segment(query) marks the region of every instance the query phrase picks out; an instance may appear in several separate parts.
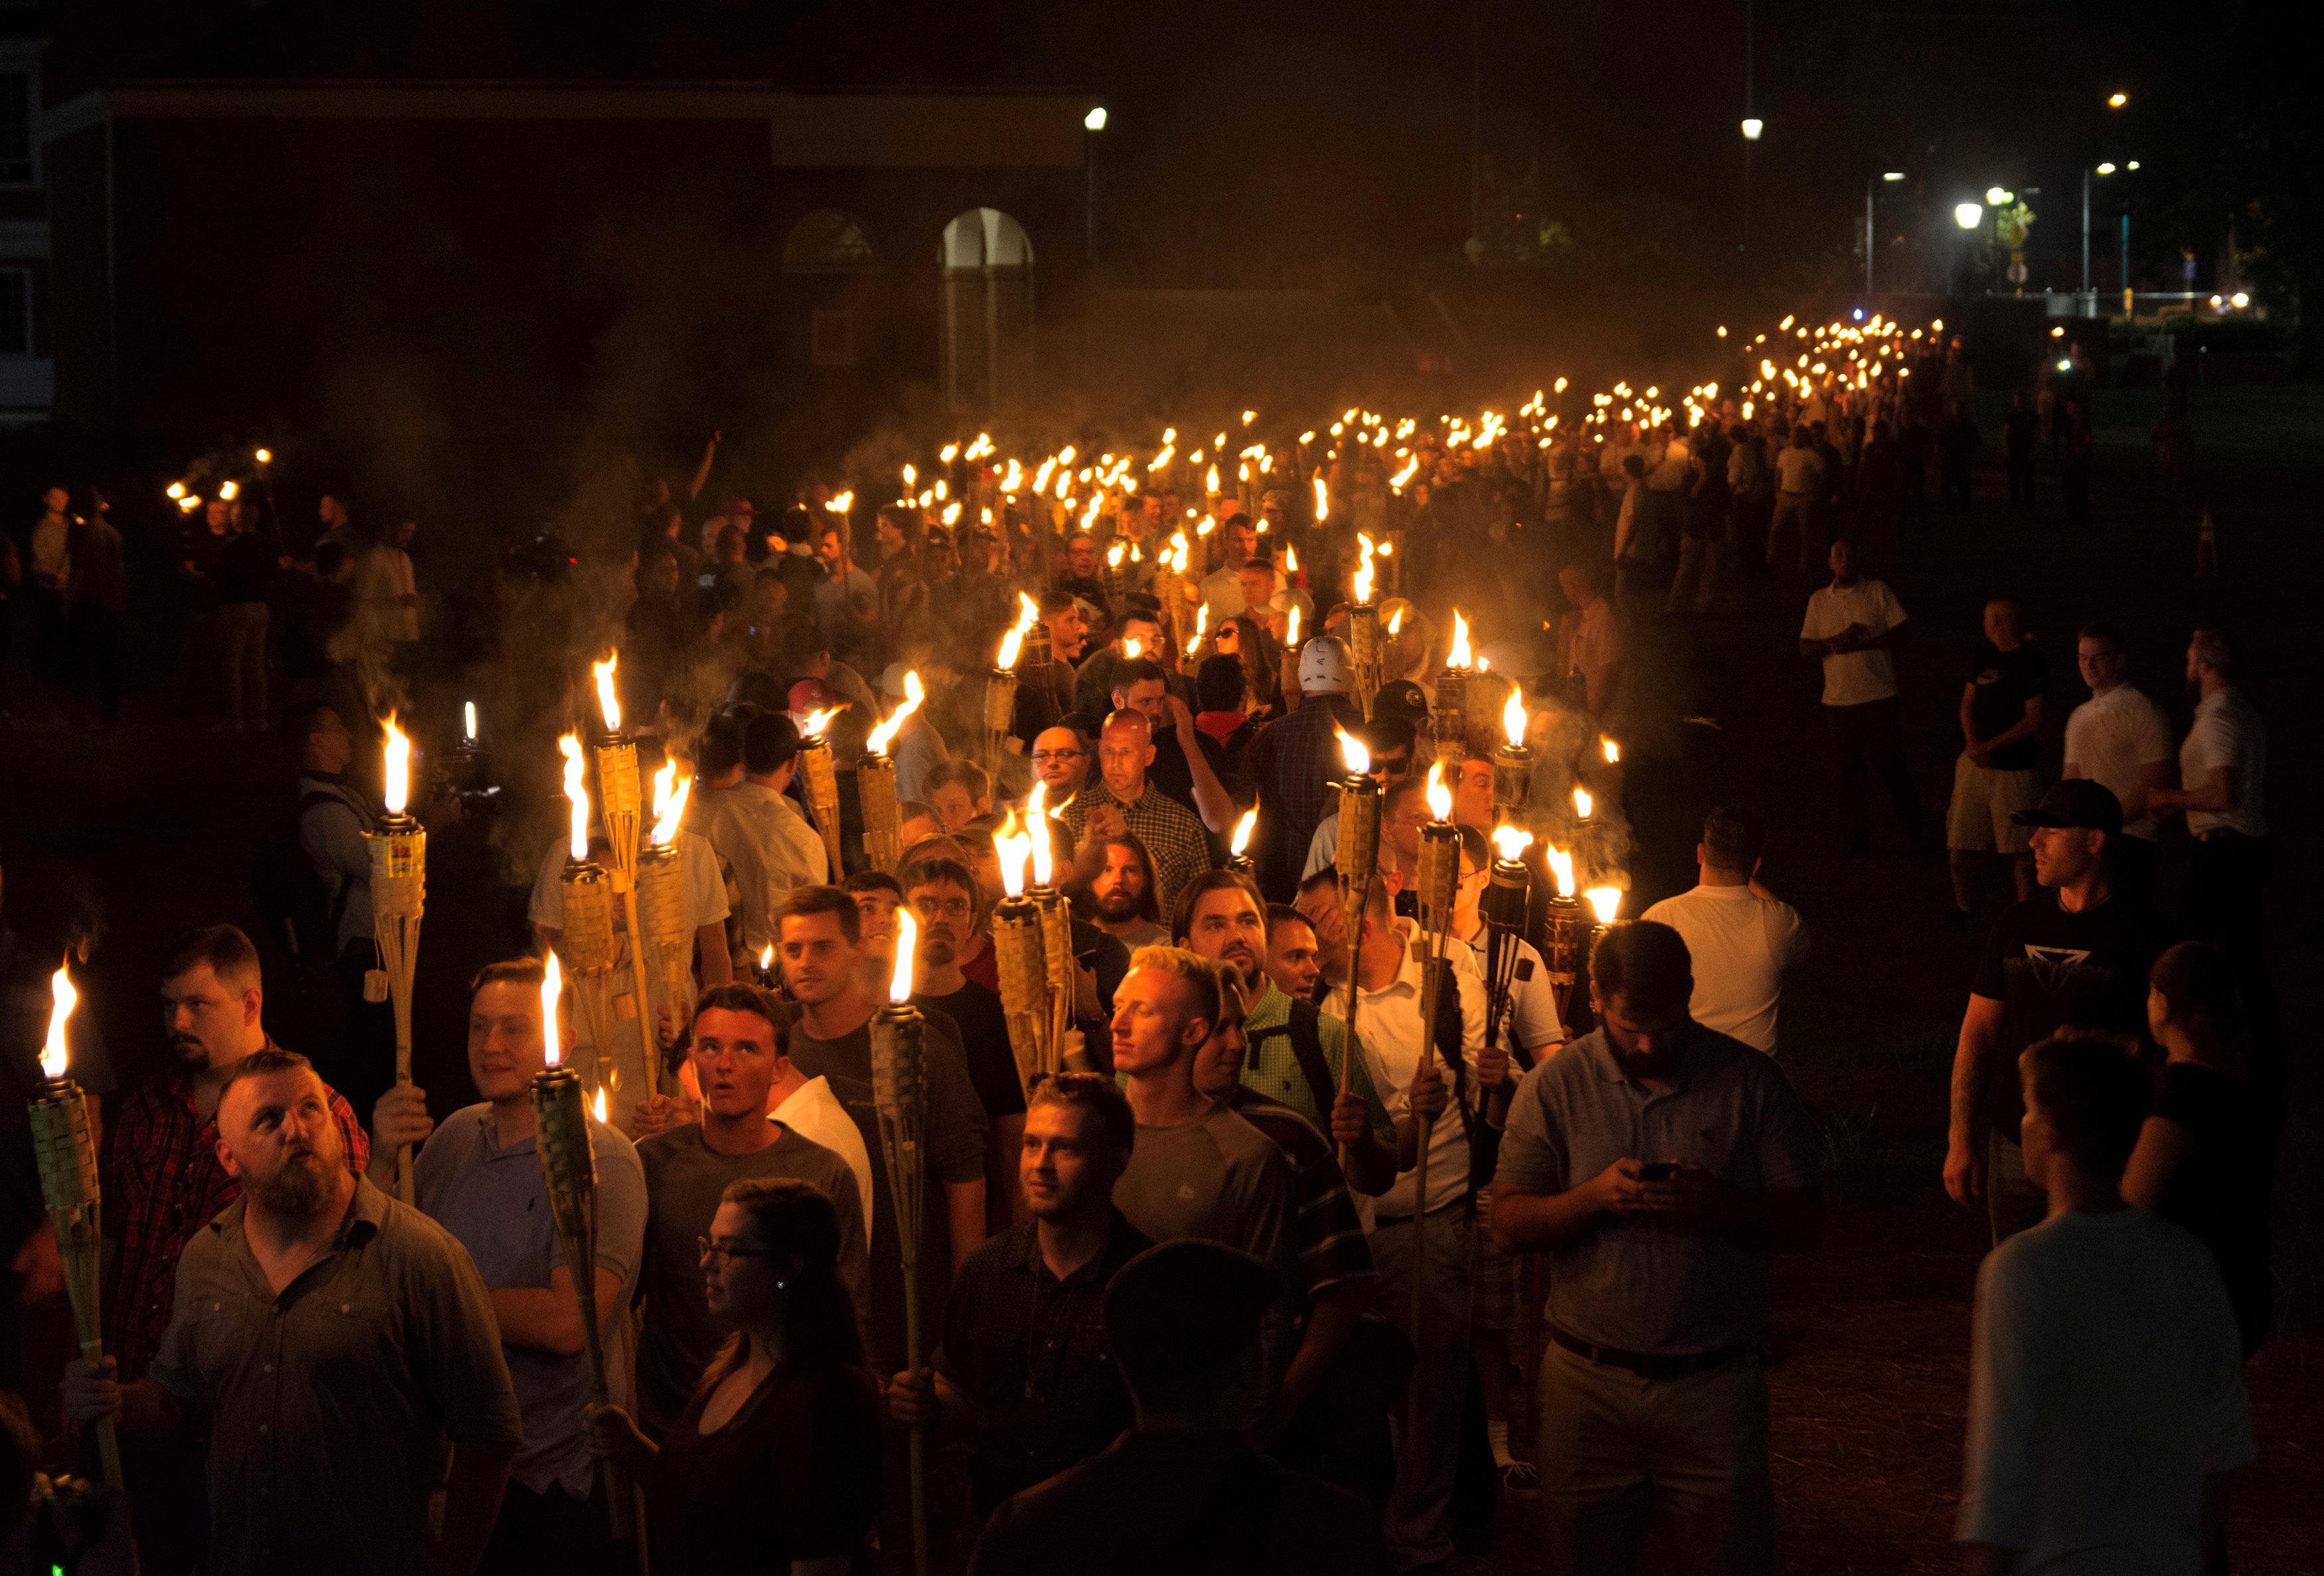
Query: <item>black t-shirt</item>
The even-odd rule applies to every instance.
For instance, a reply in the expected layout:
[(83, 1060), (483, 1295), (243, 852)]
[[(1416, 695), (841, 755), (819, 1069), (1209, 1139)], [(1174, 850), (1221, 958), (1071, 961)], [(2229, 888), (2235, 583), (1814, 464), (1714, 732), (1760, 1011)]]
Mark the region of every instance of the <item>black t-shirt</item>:
[(952, 1020), (959, 1032), (970, 1079), (990, 1122), (1026, 1111), (1025, 1093), (1008, 1034), (1006, 1016), (999, 996), (985, 985), (971, 979), (956, 992), (945, 996), (915, 991), (913, 1000), (925, 1009), (943, 1013)]
[(2118, 896), (2076, 913), (2061, 908), (2055, 891), (2045, 890), (2005, 910), (1989, 936), (1971, 989), (1974, 994), (2005, 1003), (2003, 1025), (1993, 1055), (1988, 1091), (1995, 1129), (2016, 1142), (2023, 1111), (2017, 1058), (2026, 1047), (2064, 1027), (2141, 1037), (2144, 1030), (2148, 970), (2159, 948), (2159, 935), (2149, 913)]
[[(2030, 638), (2006, 653), (1988, 642), (1980, 646), (1972, 682), (1971, 721), (1978, 739), (1990, 739), (2023, 720), (2026, 701), (2042, 698), (2046, 693), (2046, 665), (2039, 647)], [(1993, 752), (1987, 764), (1997, 770), (2024, 770), (2036, 769), (2039, 759), (2039, 733), (2021, 739)]]
[(2267, 1150), (2255, 1100), (2246, 1082), (2198, 1064), (2173, 1062), (2161, 1069), (2151, 1113), (2185, 1129), (2190, 1149), (2169, 1180), (2157, 1212), (2195, 1234), (2212, 1250), (2227, 1287), (2248, 1356), (2266, 1334), (2271, 1309)]

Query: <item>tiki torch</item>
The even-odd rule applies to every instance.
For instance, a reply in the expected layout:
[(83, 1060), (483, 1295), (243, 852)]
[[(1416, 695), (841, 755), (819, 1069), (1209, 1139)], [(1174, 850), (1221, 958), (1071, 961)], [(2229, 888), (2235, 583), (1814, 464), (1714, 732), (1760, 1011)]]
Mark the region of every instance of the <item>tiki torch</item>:
[(804, 781), (807, 797), (825, 844), (832, 880), (839, 880), (843, 871), (839, 802), (835, 760), (825, 734), (832, 722), (845, 705), (812, 711), (800, 726), (799, 778)]
[[(889, 1004), (879, 1010), (870, 1026), (872, 1081), (883, 1157), (890, 1183), (903, 1274), (906, 1323), (906, 1371), (916, 1373), (923, 1361), (918, 1256), (923, 1213), (924, 1158), (921, 1147), (925, 1112), (923, 1015), (909, 1000), (917, 945), (917, 924), (909, 907), (899, 907), (896, 915), (896, 955)], [(916, 1426), (909, 1434), (910, 1499), (915, 1573), (926, 1576), (928, 1562), (925, 1478), (925, 1430)]]
[[(642, 798), (637, 745), (621, 737), (621, 710), (613, 679), (619, 654), (617, 650), (592, 667), (604, 731), (595, 748), (600, 795), (599, 816), (609, 845), (612, 887), (619, 899), (628, 943), (632, 999), (649, 1052), (649, 1065), (658, 1065), (659, 1056), (651, 1054), (656, 1037), (651, 1034), (647, 957), (642, 939), (636, 888)], [(660, 1080), (657, 1074), (649, 1082), (659, 1092)]]
[(1297, 709), (1301, 699), (1300, 669), (1301, 653), (1299, 637), (1300, 607), (1295, 603), (1289, 606), (1286, 614), (1286, 632), (1280, 661), (1279, 683), (1286, 714)]
[[(1416, 882), (1420, 925), (1427, 941), (1427, 958), (1421, 998), (1421, 1046), (1414, 1082), (1433, 1067), (1436, 1020), (1443, 984), (1450, 972), (1443, 962), (1458, 888), (1462, 843), (1459, 827), (1452, 822), (1452, 798), (1441, 759), (1431, 766), (1425, 793), (1433, 819), (1421, 828)], [(1420, 1344), (1425, 1276), (1425, 1236), (1421, 1217), (1426, 1215), (1429, 1157), (1434, 1119), (1418, 1115), (1418, 1146), (1414, 1181), (1415, 1257), (1411, 1333), (1416, 1346)], [(1351, 963), (1349, 1000), (1351, 1008), (1359, 987)]]
[(864, 754), (858, 767), (856, 781), (866, 857), (873, 869), (892, 871), (900, 858), (900, 829), (895, 766), (887, 751), (906, 721), (922, 704), (926, 693), (916, 669), (906, 673), (906, 700), (867, 736)]
[[(398, 1085), (410, 1084), (412, 991), (425, 895), (426, 831), (408, 812), (410, 744), (391, 714), (385, 721), (384, 815), (367, 837), (371, 864), (370, 887), (375, 937), (392, 1005), (395, 1037), (395, 1080)], [(417, 1203), (410, 1146), (398, 1148), (395, 1168), (398, 1197), (408, 1205)]]
[(1372, 600), (1375, 582), (1374, 545), (1369, 533), (1359, 533), (1360, 565), (1351, 578), (1355, 602), (1348, 608), (1350, 655), (1360, 703), (1366, 720), (1370, 718), (1373, 701), (1380, 684), (1381, 655), (1381, 631), (1379, 609)]
[(1190, 548), (1183, 528), (1174, 532), (1166, 548), (1157, 555), (1153, 590), (1161, 605), (1165, 629), (1174, 650), (1187, 650), (1184, 629), (1187, 587), (1185, 577)]
[[(1502, 723), (1505, 730), (1507, 707), (1511, 698), (1518, 694), (1517, 687), (1505, 676), (1492, 671), (1488, 662), (1480, 659), (1462, 687), (1466, 714), (1466, 731), (1471, 738), (1482, 741), (1492, 738), (1497, 722)], [(1521, 732), (1517, 742), (1523, 742)]]
[(1512, 687), (1500, 715), (1505, 742), (1494, 750), (1492, 797), (1496, 819), (1522, 820), (1530, 794), (1533, 753), (1525, 742), (1527, 715), (1521, 689)]
[(984, 752), (987, 773), (997, 781), (1001, 761), (1012, 726), (1019, 680), (1016, 669), (1026, 635), (1034, 621), (1022, 613), (1019, 622), (1003, 635), (998, 650), (995, 668), (988, 675), (984, 693)]
[[(1362, 922), (1378, 873), (1381, 797), (1379, 784), (1370, 777), (1369, 751), (1360, 741), (1335, 727), (1349, 775), (1337, 785), (1338, 816), (1336, 862), (1338, 892), (1351, 959), (1346, 1035), (1339, 1093), (1351, 1091), (1352, 1072), (1359, 1051), (1355, 1028), (1360, 994), (1353, 959), (1360, 947)], [(1340, 1157), (1344, 1170), (1352, 1165), (1352, 1150), (1342, 1145)]]
[[(83, 1090), (69, 1076), (65, 1029), (78, 996), (62, 965), (51, 976), (52, 1009), (41, 1063), (44, 1082), (29, 1105), (30, 1122), (42, 1193), (60, 1258), (82, 1358), (94, 1366), (103, 1356), (99, 1297), (101, 1268), (100, 1195), (97, 1150)], [(117, 1497), (124, 1488), (115, 1423), (107, 1416), (94, 1423), (104, 1481)]]
[(1438, 757), (1457, 761), (1465, 751), (1469, 733), (1467, 708), (1467, 690), (1473, 662), (1469, 627), (1457, 608), (1452, 613), (1453, 635), (1443, 667), (1438, 676), (1432, 713)]
[(569, 853), (560, 879), (564, 922), (561, 935), (587, 1027), (599, 1083), (617, 1086), (617, 1064), (612, 1045), (613, 1025), (610, 979), (614, 962), (613, 887), (605, 869), (588, 859), (589, 804), (586, 788), (586, 766), (577, 735), (568, 733), (558, 741), (565, 758), (564, 788), (569, 805)]
[(991, 920), (991, 934), (1010, 1046), (1024, 1086), (1028, 1091), (1051, 1064), (1046, 1041), (1050, 1018), (1049, 985), (1041, 912), (1037, 903), (1024, 895), (1027, 860), (1033, 839), (1016, 826), (1013, 808), (993, 839), (1006, 895), (994, 908)]
[(1255, 878), (1257, 873), (1255, 860), (1247, 853), (1254, 833), (1259, 806), (1254, 803), (1238, 820), (1231, 837), (1231, 856), (1227, 863), (1227, 869)]
[(1486, 982), (1488, 1004), (1486, 1042), (1489, 1047), (1501, 1020), (1510, 1009), (1521, 935), (1528, 918), (1530, 875), (1522, 857), (1534, 840), (1530, 833), (1503, 823), (1491, 834), (1495, 853), (1479, 910), (1488, 935)]
[[(654, 776), (654, 823), (649, 844), (640, 854), (637, 886), (637, 907), (661, 987), (663, 1003), (673, 1023), (685, 1022), (691, 1007), (693, 937), (688, 920), (681, 858), (677, 843), (693, 779), (678, 777), (676, 760), (668, 760)], [(662, 1059), (658, 1034), (649, 1038), (649, 1062), (657, 1071), (656, 1086), (659, 1089)]]
[(1048, 987), (1048, 1013), (1043, 1071), (1047, 1074), (1063, 1070), (1063, 1050), (1072, 1020), (1074, 994), (1074, 967), (1070, 905), (1054, 883), (1054, 853), (1049, 815), (1046, 804), (1047, 784), (1037, 781), (1028, 800), (1026, 830), (1029, 836), (1032, 885), (1029, 896), (1040, 914), (1044, 959)]
[(1548, 900), (1543, 936), (1545, 959), (1558, 1001), (1561, 1018), (1570, 1022), (1569, 1008), (1576, 997), (1577, 982), (1586, 968), (1587, 927), (1576, 893), (1573, 854), (1553, 846), (1546, 850), (1545, 862), (1553, 880), (1555, 893)]

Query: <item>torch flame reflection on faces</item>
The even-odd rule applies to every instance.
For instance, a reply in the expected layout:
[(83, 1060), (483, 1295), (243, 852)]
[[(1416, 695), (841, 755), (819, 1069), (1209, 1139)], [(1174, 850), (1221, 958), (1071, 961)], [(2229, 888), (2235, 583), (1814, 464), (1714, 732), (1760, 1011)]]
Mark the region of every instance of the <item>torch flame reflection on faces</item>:
[(562, 1060), (558, 1030), (558, 1013), (562, 989), (562, 971), (558, 957), (552, 949), (546, 952), (544, 958), (544, 975), (541, 990), (542, 1027), (546, 1065), (551, 1068), (560, 1065)]
[(44, 1047), (40, 1059), (44, 1077), (51, 1081), (62, 1079), (66, 1075), (68, 1058), (65, 1033), (66, 1025), (77, 1004), (78, 992), (69, 980), (67, 968), (61, 964), (51, 977), (52, 1005)]
[(621, 726), (621, 710), (613, 681), (618, 658), (617, 650), (603, 662), (591, 664), (604, 725), (609, 733), (618, 733)]
[(1259, 808), (1255, 804), (1239, 818), (1231, 838), (1231, 853), (1238, 858), (1246, 854), (1255, 826)]
[(1611, 925), (1618, 913), (1622, 897), (1620, 889), (1610, 887), (1592, 888), (1584, 895), (1600, 925)]
[(1517, 862), (1534, 842), (1532, 833), (1504, 824), (1495, 829), (1491, 838), (1499, 858), (1507, 862)]
[(586, 767), (577, 736), (569, 733), (560, 737), (558, 745), (565, 757), (563, 775), (564, 791), (570, 806), (570, 856), (575, 862), (586, 860), (588, 852), (587, 834), (589, 811), (586, 783)]
[(907, 905), (899, 905), (896, 910), (895, 955), (889, 996), (890, 1002), (900, 1007), (908, 1001), (912, 986), (913, 964), (916, 957), (918, 924), (913, 910)]
[(1576, 893), (1572, 853), (1551, 846), (1545, 852), (1545, 859), (1554, 880), (1558, 897), (1570, 899)]
[(408, 806), (410, 743), (409, 738), (397, 727), (394, 714), (391, 713), (383, 724), (385, 736), (384, 746), (383, 805), (390, 815), (401, 815)]

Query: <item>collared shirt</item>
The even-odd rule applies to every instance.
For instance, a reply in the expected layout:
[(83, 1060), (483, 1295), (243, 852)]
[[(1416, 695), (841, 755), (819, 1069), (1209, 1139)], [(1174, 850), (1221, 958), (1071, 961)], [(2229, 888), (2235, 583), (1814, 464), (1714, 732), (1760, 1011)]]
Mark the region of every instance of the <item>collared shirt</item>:
[[(1362, 989), (1356, 1011), (1364, 1055), (1376, 1086), (1386, 1090), (1388, 1113), (1397, 1121), (1410, 1118), (1410, 1086), (1418, 1071), (1425, 1046), (1434, 1055), (1432, 1028), (1423, 1018), (1426, 946), (1410, 920), (1398, 920), (1397, 928), (1406, 940), (1397, 976), (1380, 989)], [(1398, 1219), (1440, 1209), (1459, 1202), (1468, 1188), (1470, 1158), (1466, 1114), (1460, 1101), (1451, 1100), (1430, 1130), (1428, 1196), (1416, 1203), (1416, 1169), (1406, 1171), (1367, 1210), (1376, 1219)], [(1465, 1084), (1472, 1097), (1477, 1091), (1476, 1065), (1483, 1046), (1486, 996), (1469, 948), (1455, 945), (1446, 952), (1460, 998), (1461, 1053), (1468, 1066)], [(1333, 990), (1326, 1006), (1345, 1012), (1351, 981)], [(1450, 1086), (1453, 1074), (1437, 1059), (1438, 1071)]]
[[(1812, 594), (1801, 633), (1803, 641), (1821, 641), (1838, 636), (1853, 624), (1863, 624), (1872, 638), (1883, 635), (1906, 622), (1906, 614), (1885, 581), (1860, 577), (1847, 588), (1828, 585)], [(1897, 694), (1892, 651), (1884, 648), (1824, 654), (1821, 660), (1823, 677), (1822, 705), (1829, 706), (1854, 705), (1893, 697)]]
[[(1814, 1186), (1818, 1175), (1811, 1127), (1786, 1078), (1775, 1060), (1700, 1025), (1692, 1026), (1670, 1077), (1656, 1090), (1628, 1076), (1617, 1062), (1601, 1029), (1581, 1037), (1525, 1075), (1515, 1097), (1501, 1143), (1495, 1188), (1555, 1195), (1591, 1180), (1618, 1159), (1695, 1164), (1738, 1190), (1766, 1194)], [(1745, 1345), (1763, 1336), (1769, 1318), (1766, 1253), (1724, 1234), (1676, 1230), (1650, 1217), (1607, 1218), (1547, 1252), (1552, 1281), (1546, 1313), (1552, 1325), (1594, 1345), (1656, 1355), (1692, 1355)]]
[[(1240, 1082), (1262, 1096), (1287, 1107), (1322, 1131), (1330, 1131), (1329, 1109), (1319, 1107), (1288, 1036), (1292, 999), (1268, 978), (1259, 996), (1247, 1004), (1245, 1031), (1249, 1047)], [(1373, 1136), (1393, 1153), (1396, 1140), (1393, 1122), (1373, 1081), (1369, 1058), (1360, 1054), (1348, 1075), (1350, 1089), (1364, 1101)], [(1348, 1028), (1342, 1019), (1320, 1010), (1317, 1026), (1323, 1063), (1336, 1087), (1344, 1058)]]
[(1084, 834), (1092, 809), (1101, 805), (1120, 807), (1128, 828), (1146, 845), (1154, 863), (1157, 901), (1162, 913), (1169, 913), (1180, 889), (1213, 866), (1211, 848), (1202, 824), (1187, 807), (1164, 794), (1152, 781), (1146, 781), (1136, 802), (1127, 804), (1094, 776), (1065, 809), (1063, 818), (1076, 844)]
[[(144, 1378), (172, 1317), (180, 1259), (194, 1234), (240, 1197), (240, 1186), (217, 1160), (216, 1120), (197, 1112), (190, 1077), (180, 1073), (135, 1085), (106, 1116), (105, 1140), (104, 1194), (120, 1221), (118, 1249), (102, 1304), (106, 1354), (117, 1358), (124, 1383)], [(326, 1091), (351, 1172), (360, 1175), (369, 1164), (370, 1141), (349, 1103), (337, 1092)]]
[[(2077, 706), (2070, 715), (2065, 729), (2063, 760), (2073, 772), (2100, 783), (2126, 803), (2133, 789), (2141, 784), (2147, 768), (2172, 760), (2170, 725), (2160, 706), (2134, 686), (2125, 683)], [(2124, 834), (2153, 843), (2158, 831), (2154, 816), (2148, 815), (2125, 825)]]
[(2187, 811), (2188, 830), (2198, 836), (2219, 830), (2251, 837), (2267, 836), (2269, 829), (2263, 806), (2267, 749), (2265, 724), (2237, 687), (2227, 685), (2200, 702), (2180, 751), (2181, 782), (2190, 788), (2205, 783), (2216, 769), (2233, 768), (2234, 787), (2227, 807), (2219, 811)]
[(752, 957), (776, 938), (772, 910), (796, 886), (825, 884), (830, 879), (828, 856), (822, 837), (782, 792), (748, 779), (715, 796), (702, 830), (717, 854), (733, 870), (738, 894), (743, 954)]
[[(431, 1134), (414, 1161), (419, 1207), (466, 1247), (487, 1288), (549, 1288), (555, 1270), (568, 1267), (555, 1225), (533, 1137), (502, 1147), (489, 1102), (456, 1111)], [(538, 1494), (557, 1484), (578, 1500), (587, 1498), (595, 1467), (580, 1433), (580, 1411), (591, 1396), (581, 1358), (504, 1343), (503, 1350), (522, 1418), (524, 1444), (511, 1470), (513, 1479)], [(647, 1207), (644, 1175), (631, 1143), (613, 1129), (591, 1120), (589, 1129), (595, 1176), (594, 1266), (615, 1277), (619, 1290), (597, 1309), (601, 1321), (617, 1330), (627, 1314), (639, 1270)]]
[[(689, 949), (693, 934), (706, 926), (723, 923), (731, 912), (717, 854), (705, 836), (681, 827), (677, 841)], [(561, 878), (569, 855), (569, 841), (561, 837), (545, 854), (529, 899), (528, 920), (534, 926), (562, 932), (565, 923)], [(601, 844), (593, 845), (593, 858), (596, 856)]]
[[(1555, 990), (1545, 960), (1532, 944), (1514, 934), (1507, 939), (1517, 950), (1510, 979), (1507, 1021), (1502, 1029), (1505, 1043), (1511, 1051), (1548, 1054), (1564, 1043), (1568, 1036), (1558, 1009)], [(1480, 980), (1489, 976), (1490, 931), (1482, 926), (1468, 944), (1471, 961)]]
[(171, 1396), (207, 1411), (211, 1571), (265, 1576), (293, 1570), (405, 1576), (421, 1567), (445, 1441), (521, 1443), (520, 1416), (489, 1296), (466, 1252), (442, 1227), (357, 1177), (347, 1212), (324, 1253), (277, 1294), (244, 1238), (245, 1200), (237, 1200), (189, 1242), (178, 1271), (176, 1311), (151, 1373)]
[(773, 1108), (769, 1118), (839, 1156), (856, 1176), (867, 1245), (874, 1241), (874, 1186), (872, 1162), (863, 1137), (825, 1077), (818, 1075), (809, 1079)]
[(1103, 1449), (1131, 1423), (1131, 1405), (1111, 1357), (1102, 1319), (1105, 1290), (1116, 1270), (1152, 1244), (1116, 1211), (1108, 1238), (1095, 1257), (1060, 1280), (1043, 1259), (1035, 1222), (1019, 1224), (983, 1243), (969, 1256), (954, 1278), (945, 1311), (943, 1341), (935, 1364), (972, 1398), (976, 1412), (973, 1469), (974, 1501), (980, 1512)]
[(1775, 1052), (1778, 1008), (1784, 972), (1807, 954), (1808, 929), (1795, 908), (1779, 899), (1757, 897), (1748, 885), (1705, 885), (1653, 905), (1642, 917), (1679, 931), (1693, 963), (1692, 1018), (1702, 1025), (1769, 1054)]
[(1328, 1288), (1343, 1283), (1375, 1279), (1378, 1273), (1354, 1197), (1348, 1187), (1331, 1140), (1296, 1111), (1240, 1083), (1225, 1097), (1228, 1107), (1276, 1144), (1291, 1166), (1295, 1212), (1293, 1232), (1305, 1295), (1310, 1301)]
[(1337, 784), (1348, 775), (1336, 732), (1360, 726), (1361, 714), (1355, 701), (1346, 695), (1304, 696), (1296, 710), (1268, 724), (1254, 737), (1243, 758), (1244, 786), (1257, 791), (1262, 833), (1268, 836), (1266, 866), (1287, 886), (1292, 882), (1314, 829), (1326, 815), (1337, 812)]

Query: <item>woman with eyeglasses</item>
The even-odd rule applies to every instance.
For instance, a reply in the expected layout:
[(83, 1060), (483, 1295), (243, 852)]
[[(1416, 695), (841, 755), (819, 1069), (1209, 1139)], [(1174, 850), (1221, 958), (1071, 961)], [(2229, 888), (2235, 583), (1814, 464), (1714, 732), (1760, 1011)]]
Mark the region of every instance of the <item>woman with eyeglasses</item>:
[(753, 1179), (730, 1185), (700, 1246), (707, 1306), (735, 1331), (709, 1365), (691, 1402), (657, 1447), (617, 1405), (587, 1408), (582, 1424), (593, 1452), (632, 1474), (644, 1486), (654, 1566), (690, 1576), (780, 1572), (794, 1576), (844, 1576), (862, 1552), (878, 1507), (881, 1478), (880, 1416), (851, 1296), (835, 1271), (840, 1233), (832, 1205), (816, 1188), (791, 1179)]

